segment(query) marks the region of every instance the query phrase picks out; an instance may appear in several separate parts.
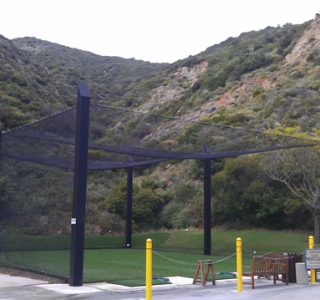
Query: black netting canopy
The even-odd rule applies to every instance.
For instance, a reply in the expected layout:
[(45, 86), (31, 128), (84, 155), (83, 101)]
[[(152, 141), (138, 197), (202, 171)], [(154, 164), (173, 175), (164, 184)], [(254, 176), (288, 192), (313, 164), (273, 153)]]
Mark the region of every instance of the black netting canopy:
[[(249, 154), (265, 152), (289, 148), (311, 146), (315, 144), (310, 141), (282, 135), (273, 135), (266, 132), (244, 128), (239, 128), (218, 124), (210, 123), (210, 120), (194, 120), (185, 116), (181, 117), (169, 117), (141, 111), (134, 111), (127, 109), (95, 104), (90, 104), (89, 151), (88, 170), (102, 170), (149, 166), (167, 160), (184, 160), (188, 159), (205, 160), (212, 160), (217, 158), (232, 157)], [(2, 134), (1, 149), (1, 156), (12, 159), (26, 161), (66, 169), (73, 169), (76, 125), (76, 108), (74, 107), (30, 124), (16, 128)]]
[[(297, 147), (315, 146), (313, 141), (269, 133), (261, 128), (237, 128), (222, 124), (213, 123), (209, 115), (164, 116), (151, 111), (141, 111), (104, 105), (91, 102), (85, 85), (80, 85), (77, 105), (29, 124), (5, 132), (0, 135), (0, 219), (0, 260), (11, 266), (16, 266), (66, 277), (72, 285), (82, 285), (87, 176), (87, 169), (90, 173), (101, 174), (100, 170), (127, 169), (126, 236), (125, 247), (131, 248), (132, 218), (132, 168), (143, 168), (167, 161), (192, 160), (204, 160), (204, 208), (203, 212), (204, 242), (204, 254), (211, 254), (211, 189), (210, 185), (211, 177), (210, 161), (216, 159)], [(55, 250), (49, 257), (41, 259), (42, 250)], [(100, 207), (92, 201), (90, 211), (101, 211)], [(96, 218), (90, 214), (86, 217)], [(60, 264), (55, 263), (60, 259)]]

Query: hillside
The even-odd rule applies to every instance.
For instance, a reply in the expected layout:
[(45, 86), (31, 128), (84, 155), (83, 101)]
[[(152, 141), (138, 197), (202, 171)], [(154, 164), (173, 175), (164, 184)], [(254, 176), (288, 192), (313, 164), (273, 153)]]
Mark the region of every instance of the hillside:
[(92, 53), (55, 44), (34, 38), (21, 38), (13, 41), (16, 47), (23, 51), (34, 64), (38, 64), (44, 66), (52, 76), (52, 80), (58, 88), (59, 95), (65, 97), (72, 99), (74, 98), (74, 92), (69, 88), (74, 86), (78, 81), (85, 81), (92, 91), (92, 95), (95, 99), (107, 102), (121, 101), (121, 97), (138, 83), (159, 73), (168, 66), (165, 64), (150, 63), (133, 59), (125, 59), (118, 57), (107, 57), (96, 55)]
[(123, 96), (119, 106), (125, 104), (132, 109), (156, 115), (162, 115), (176, 118), (175, 120), (169, 119), (158, 120), (158, 124), (151, 124), (137, 115), (132, 114), (129, 118), (116, 119), (108, 132), (119, 140), (126, 140), (128, 136), (133, 135), (142, 139), (144, 143), (152, 143), (161, 140), (162, 145), (170, 146), (174, 144), (181, 149), (181, 144), (187, 145), (183, 148), (201, 147), (204, 143), (202, 127), (190, 122), (199, 120), (232, 126), (263, 130), (281, 127), (300, 127), (308, 131), (319, 126), (319, 119), (320, 109), (318, 105), (320, 84), (319, 77), (319, 40), (320, 22), (318, 17), (316, 20), (299, 25), (288, 24), (282, 27), (273, 28), (269, 27), (261, 31), (244, 33), (237, 38), (231, 38), (220, 44), (210, 47), (198, 55), (176, 62), (160, 75), (141, 82)]
[[(308, 127), (314, 126), (317, 113), (314, 109), (315, 101), (319, 95), (318, 67), (319, 63), (319, 19), (299, 25), (287, 25), (276, 28), (269, 27), (261, 31), (245, 33), (236, 38), (230, 38), (221, 44), (210, 47), (202, 53), (177, 62), (171, 65), (151, 63), (116, 57), (104, 57), (87, 52), (51, 43), (34, 38), (22, 38), (11, 41), (1, 36), (0, 41), (0, 54), (1, 63), (0, 78), (2, 101), (8, 96), (14, 98), (6, 101), (4, 107), (10, 107), (10, 110), (18, 109), (16, 115), (20, 113), (22, 119), (19, 123), (35, 115), (45, 115), (59, 107), (74, 104), (75, 84), (80, 81), (86, 81), (91, 91), (94, 100), (104, 103), (110, 103), (165, 115), (182, 116), (181, 120), (205, 118), (217, 122), (238, 126), (244, 125), (266, 127), (294, 124), (306, 126), (305, 118), (308, 117)], [(308, 105), (301, 104), (308, 96)], [(7, 126), (11, 127), (16, 124), (12, 122)], [(44, 102), (50, 103), (45, 109)]]
[(261, 31), (245, 33), (236, 38), (230, 38), (221, 44), (213, 46), (198, 55), (176, 63), (171, 66), (167, 75), (153, 80), (153, 84), (158, 86), (146, 92), (140, 101), (134, 105), (140, 109), (167, 115), (181, 116), (181, 120), (196, 119), (204, 119), (229, 125), (267, 128), (282, 125), (290, 126), (297, 125), (307, 128), (318, 126), (317, 121), (320, 113), (318, 104), (320, 83), (319, 78), (319, 42), (320, 22), (319, 18), (312, 22), (308, 22), (301, 25), (287, 25), (277, 28), (267, 28)]
[(76, 84), (81, 81), (85, 81), (90, 88), (93, 98), (108, 103), (121, 102), (121, 97), (141, 81), (160, 73), (168, 65), (164, 64), (154, 64), (146, 62), (116, 57), (103, 57), (87, 52), (32, 38), (22, 38), (11, 41), (0, 35), (0, 94), (3, 107), (0, 113), (0, 121), (5, 129), (23, 124), (30, 120), (44, 116), (75, 103)]
[(62, 107), (58, 100), (55, 87), (50, 81), (50, 76), (44, 67), (32, 64), (28, 58), (9, 40), (0, 35), (0, 101), (1, 105), (0, 118), (0, 126), (7, 128), (14, 127), (28, 121), (29, 119), (43, 116)]
[[(241, 136), (221, 134), (215, 137), (206, 126), (200, 126), (190, 120), (263, 130), (292, 127), (308, 132), (315, 128), (320, 129), (320, 15), (314, 20), (298, 25), (287, 24), (281, 27), (268, 27), (262, 30), (249, 32), (210, 47), (203, 52), (171, 64), (157, 64), (116, 57), (105, 57), (32, 38), (24, 38), (11, 41), (0, 37), (0, 98), (1, 104), (0, 119), (5, 129), (16, 126), (74, 104), (75, 86), (78, 81), (86, 81), (95, 101), (146, 113), (143, 118), (139, 113), (113, 115), (113, 111), (103, 115), (104, 121), (109, 126), (93, 126), (101, 142), (107, 143), (137, 140), (146, 144), (168, 146), (186, 150), (200, 148), (210, 140), (217, 151), (231, 143), (241, 141)], [(311, 210), (302, 202), (293, 197), (284, 186), (271, 180), (266, 174), (261, 156), (248, 156), (212, 162), (213, 208), (213, 225), (238, 227), (299, 228), (311, 228)], [(134, 187), (134, 221), (136, 229), (144, 229), (152, 227), (181, 228), (202, 226), (202, 162), (184, 161), (158, 165), (149, 169), (136, 171)], [(88, 232), (103, 233), (109, 230), (120, 231), (124, 229), (126, 186), (125, 174), (120, 172), (113, 174), (106, 172), (102, 174), (89, 174), (88, 197)], [(39, 202), (46, 206), (46, 190)], [(39, 233), (40, 227), (24, 229)], [(153, 114), (148, 120), (148, 112)], [(36, 198), (34, 206), (39, 205)], [(64, 181), (56, 174), (58, 180)]]

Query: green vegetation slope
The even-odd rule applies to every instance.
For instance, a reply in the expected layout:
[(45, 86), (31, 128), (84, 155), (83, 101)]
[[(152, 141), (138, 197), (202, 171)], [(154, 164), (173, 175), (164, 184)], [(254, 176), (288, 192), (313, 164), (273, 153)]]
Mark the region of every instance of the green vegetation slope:
[[(189, 148), (198, 145), (202, 146), (207, 132), (198, 126), (187, 121), (191, 119), (262, 130), (293, 127), (308, 132), (315, 128), (319, 129), (320, 111), (320, 16), (314, 20), (298, 25), (287, 24), (281, 27), (268, 27), (260, 31), (249, 32), (210, 47), (201, 53), (170, 65), (151, 63), (114, 57), (105, 57), (32, 38), (17, 39), (13, 41), (0, 37), (0, 120), (4, 128), (10, 128), (55, 111), (60, 108), (73, 105), (76, 83), (83, 80), (88, 83), (95, 101), (166, 116), (180, 117), (174, 121), (175, 136), (168, 134), (167, 119), (153, 127), (137, 114), (117, 118), (108, 129), (119, 141), (125, 140), (132, 134), (142, 140)], [(213, 162), (213, 225), (234, 227), (311, 228), (312, 218), (309, 208), (290, 194), (284, 186), (271, 180), (265, 173), (262, 157), (250, 156)], [(187, 161), (182, 163), (164, 164), (144, 171), (138, 170), (135, 178), (134, 213), (135, 229), (143, 229), (152, 227), (183, 228), (192, 226), (200, 227), (202, 223), (202, 162)], [(96, 178), (90, 173), (88, 204), (88, 232), (103, 233), (109, 230), (122, 231), (124, 227), (125, 184), (124, 173), (103, 174)], [(102, 136), (101, 141), (108, 142), (108, 137)]]

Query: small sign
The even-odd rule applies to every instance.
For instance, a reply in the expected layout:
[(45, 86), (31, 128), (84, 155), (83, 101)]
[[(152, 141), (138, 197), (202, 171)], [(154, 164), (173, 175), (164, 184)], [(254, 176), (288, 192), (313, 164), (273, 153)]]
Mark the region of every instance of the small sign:
[(74, 225), (76, 224), (76, 218), (71, 218), (71, 224)]
[(307, 270), (316, 269), (320, 269), (320, 249), (308, 249), (306, 250), (305, 251), (305, 265)]

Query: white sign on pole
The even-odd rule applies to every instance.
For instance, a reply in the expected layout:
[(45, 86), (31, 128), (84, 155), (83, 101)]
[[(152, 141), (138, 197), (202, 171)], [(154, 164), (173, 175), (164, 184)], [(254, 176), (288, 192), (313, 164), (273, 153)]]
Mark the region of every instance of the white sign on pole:
[(306, 250), (305, 251), (305, 265), (307, 270), (314, 269), (320, 269), (320, 249), (308, 249)]

